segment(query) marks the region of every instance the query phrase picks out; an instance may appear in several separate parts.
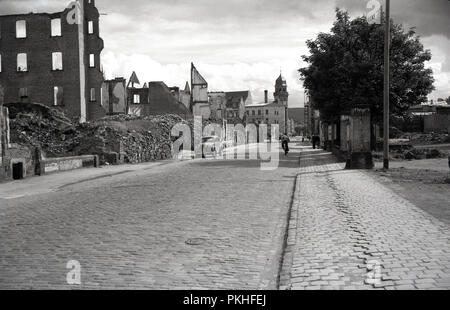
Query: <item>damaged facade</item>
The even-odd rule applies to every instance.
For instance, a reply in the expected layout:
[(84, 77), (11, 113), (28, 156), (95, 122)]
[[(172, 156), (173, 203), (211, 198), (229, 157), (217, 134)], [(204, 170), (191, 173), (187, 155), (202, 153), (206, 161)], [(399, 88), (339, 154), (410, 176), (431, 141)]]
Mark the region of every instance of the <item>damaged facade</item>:
[(251, 92), (249, 91), (236, 91), (234, 92), (226, 92), (226, 108), (225, 117), (228, 123), (232, 124), (243, 123), (245, 120), (246, 105), (251, 105), (252, 101)]
[(158, 81), (146, 83), (142, 88), (135, 87), (136, 81), (138, 85), (139, 83), (136, 75), (134, 71), (127, 88), (128, 114), (136, 116), (144, 116), (168, 114), (178, 115), (184, 119), (189, 119), (192, 115), (188, 107), (189, 103), (186, 98), (186, 94), (188, 90), (181, 92), (176, 87), (169, 88), (163, 81)]
[(192, 89), (192, 104), (194, 116), (201, 115), (204, 119), (217, 120), (221, 120), (227, 123), (232, 124), (245, 123), (245, 117), (246, 105), (252, 104), (252, 98), (250, 90), (243, 91), (225, 92), (221, 91), (217, 92), (208, 92), (208, 84), (193, 64), (192, 65), (191, 71)]
[(192, 95), (191, 99), (192, 103), (192, 109), (194, 116), (202, 116), (203, 119), (211, 119), (211, 108), (209, 103), (208, 92), (208, 84), (206, 80), (202, 76), (196, 68), (192, 62), (191, 67), (191, 75)]
[(105, 45), (99, 35), (99, 13), (93, 0), (82, 0), (71, 3), (64, 11), (52, 14), (44, 13), (0, 16), (0, 83), (5, 89), (5, 103), (22, 102), (35, 102), (61, 108), (69, 117), (77, 119), (82, 122), (104, 116), (107, 112), (101, 105), (101, 91), (103, 80), (103, 74), (100, 68), (100, 55)]
[(126, 114), (128, 110), (127, 93), (127, 89), (126, 80), (123, 78), (117, 78), (112, 80), (107, 80), (103, 83), (101, 93), (101, 105), (105, 110), (108, 115)]
[(27, 146), (11, 143), (10, 139), (9, 122), (9, 116), (8, 109), (1, 104), (1, 98), (0, 101), (0, 180), (10, 179), (19, 180), (36, 174), (36, 163), (40, 161), (36, 157), (37, 151)]

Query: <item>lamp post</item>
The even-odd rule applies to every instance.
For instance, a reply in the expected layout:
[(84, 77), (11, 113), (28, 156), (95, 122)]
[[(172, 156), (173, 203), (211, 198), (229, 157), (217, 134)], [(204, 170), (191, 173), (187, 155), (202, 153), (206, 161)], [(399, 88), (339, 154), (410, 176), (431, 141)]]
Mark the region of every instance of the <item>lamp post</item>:
[(384, 137), (384, 169), (388, 170), (389, 168), (389, 119), (389, 111), (390, 103), (389, 105), (390, 89), (390, 42), (391, 44), (390, 35), (390, 0), (386, 0), (386, 5), (385, 28), (385, 39), (384, 62), (384, 125), (384, 131), (383, 129)]

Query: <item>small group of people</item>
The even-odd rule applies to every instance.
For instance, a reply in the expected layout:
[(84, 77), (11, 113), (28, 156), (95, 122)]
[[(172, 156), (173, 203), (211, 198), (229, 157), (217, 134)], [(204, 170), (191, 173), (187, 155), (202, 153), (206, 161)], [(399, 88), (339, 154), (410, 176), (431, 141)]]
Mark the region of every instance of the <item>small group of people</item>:
[[(288, 136), (283, 134), (283, 135), (280, 136), (280, 140), (281, 142), (282, 148), (285, 152), (286, 157), (287, 156), (289, 152), (289, 143), (291, 142), (289, 137)], [(321, 146), (320, 145), (321, 140), (319, 135), (315, 135), (311, 136), (308, 136), (307, 139), (312, 142), (313, 149), (317, 149)], [(305, 142), (305, 137), (302, 137), (302, 142)]]
[[(306, 138), (307, 140), (312, 142), (313, 148), (314, 149), (316, 149), (320, 147), (320, 142), (321, 140), (319, 135), (315, 135), (311, 136), (307, 136)], [(305, 142), (305, 138), (303, 135), (302, 140), (302, 142)]]

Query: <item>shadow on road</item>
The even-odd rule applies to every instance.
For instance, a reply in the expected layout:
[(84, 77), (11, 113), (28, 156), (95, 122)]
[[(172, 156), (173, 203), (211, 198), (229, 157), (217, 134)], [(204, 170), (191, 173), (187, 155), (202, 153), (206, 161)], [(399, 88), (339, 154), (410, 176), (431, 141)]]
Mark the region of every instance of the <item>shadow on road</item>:
[[(265, 161), (260, 159), (256, 160), (246, 159), (245, 160), (239, 159), (222, 159), (218, 160), (212, 159), (204, 159), (206, 160), (197, 161), (191, 164), (206, 167), (234, 167), (251, 168), (260, 169), (262, 163), (268, 163), (269, 160)], [(292, 152), (286, 157), (283, 152), (279, 154), (278, 164), (278, 168), (299, 168), (299, 161), (300, 153), (296, 152)]]
[(332, 164), (345, 162), (337, 159), (331, 152), (325, 151), (321, 149), (313, 149), (309, 146), (305, 146), (302, 150), (300, 156), (300, 167), (303, 168), (315, 166), (319, 166)]

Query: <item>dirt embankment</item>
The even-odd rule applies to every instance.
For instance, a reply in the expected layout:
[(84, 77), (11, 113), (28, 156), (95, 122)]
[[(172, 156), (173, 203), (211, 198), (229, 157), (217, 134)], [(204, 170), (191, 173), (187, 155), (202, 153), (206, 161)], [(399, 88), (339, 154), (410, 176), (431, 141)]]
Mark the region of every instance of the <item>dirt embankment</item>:
[(433, 159), (427, 160), (406, 161), (402, 163), (392, 163), (392, 169), (385, 171), (381, 169), (377, 169), (371, 172), (378, 180), (398, 194), (418, 207), (444, 222), (450, 225), (450, 172), (447, 159)]

